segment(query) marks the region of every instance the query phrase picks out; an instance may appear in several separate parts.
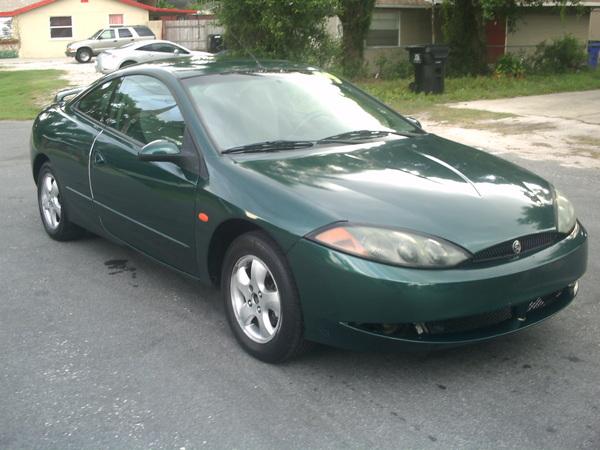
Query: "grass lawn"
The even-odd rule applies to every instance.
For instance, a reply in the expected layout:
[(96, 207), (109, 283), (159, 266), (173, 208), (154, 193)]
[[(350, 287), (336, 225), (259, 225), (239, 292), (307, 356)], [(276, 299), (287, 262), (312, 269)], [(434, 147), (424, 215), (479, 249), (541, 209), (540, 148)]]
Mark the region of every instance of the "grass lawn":
[(416, 94), (409, 90), (408, 86), (411, 81), (406, 79), (381, 81), (377, 80), (359, 81), (358, 85), (373, 95), (403, 114), (413, 114), (427, 112), (428, 116), (433, 119), (456, 121), (487, 118), (498, 118), (509, 116), (495, 113), (485, 113), (488, 117), (482, 117), (482, 111), (477, 111), (444, 107), (444, 103), (503, 98), (521, 96), (596, 89), (600, 89), (600, 70), (570, 74), (552, 75), (533, 75), (520, 79), (511, 78), (477, 77), (446, 78), (445, 94), (438, 95), (424, 94)]
[(21, 71), (0, 71), (0, 120), (24, 120), (34, 118), (40, 110), (43, 105), (50, 102), (55, 92), (67, 86), (68, 82), (60, 78), (63, 72), (56, 70), (25, 70)]

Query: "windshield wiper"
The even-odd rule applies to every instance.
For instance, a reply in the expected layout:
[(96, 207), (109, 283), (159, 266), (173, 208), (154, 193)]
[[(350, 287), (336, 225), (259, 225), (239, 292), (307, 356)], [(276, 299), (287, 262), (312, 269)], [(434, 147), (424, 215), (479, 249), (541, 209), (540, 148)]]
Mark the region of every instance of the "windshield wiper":
[(363, 141), (387, 136), (391, 134), (406, 137), (414, 137), (423, 133), (409, 132), (401, 132), (389, 130), (357, 130), (326, 137), (315, 142), (318, 144), (332, 142), (340, 142), (345, 143), (355, 141)]
[(229, 148), (221, 152), (222, 154), (239, 153), (268, 152), (273, 151), (290, 150), (311, 147), (315, 145), (315, 141), (299, 140), (276, 140), (272, 141), (267, 141), (261, 142)]

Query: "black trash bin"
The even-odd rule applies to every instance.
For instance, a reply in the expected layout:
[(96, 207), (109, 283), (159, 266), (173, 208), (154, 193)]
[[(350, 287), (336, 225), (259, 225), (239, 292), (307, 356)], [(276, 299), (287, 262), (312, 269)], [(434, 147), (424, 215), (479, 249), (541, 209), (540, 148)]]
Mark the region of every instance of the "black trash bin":
[(224, 50), (224, 46), (223, 37), (221, 34), (212, 34), (208, 35), (208, 52), (213, 53), (217, 53), (223, 50)]
[(415, 73), (415, 81), (410, 85), (415, 92), (434, 93), (438, 94), (444, 92), (445, 67), (449, 52), (449, 48), (444, 45), (433, 45), (417, 45), (406, 47), (409, 54), (409, 58), (414, 67)]

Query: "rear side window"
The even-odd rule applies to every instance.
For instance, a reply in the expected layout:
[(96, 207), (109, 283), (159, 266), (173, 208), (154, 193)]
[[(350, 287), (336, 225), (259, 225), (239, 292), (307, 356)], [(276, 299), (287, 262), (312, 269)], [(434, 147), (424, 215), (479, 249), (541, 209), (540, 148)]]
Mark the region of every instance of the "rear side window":
[(177, 47), (174, 46), (169, 44), (163, 43), (156, 43), (158, 44), (153, 44), (153, 51), (164, 53), (174, 53), (177, 48)]
[(153, 49), (153, 45), (151, 44), (140, 47), (136, 50), (143, 51), (154, 51)]
[(88, 93), (80, 100), (76, 106), (76, 109), (94, 119), (101, 122), (103, 119), (108, 106), (117, 81), (113, 80), (114, 81), (109, 81), (95, 88)]
[(146, 37), (150, 36), (154, 37), (154, 33), (147, 27), (141, 26), (137, 26), (133, 27), (137, 34), (141, 37)]
[(130, 30), (126, 28), (120, 28), (122, 29), (118, 29), (118, 32), (119, 38), (129, 38), (133, 37), (133, 36)]
[(185, 123), (175, 100), (166, 86), (155, 78), (143, 75), (132, 75), (123, 78), (111, 102), (109, 113), (105, 122), (109, 126), (122, 133), (144, 144), (160, 139), (167, 139), (179, 146), (182, 145), (185, 127)]

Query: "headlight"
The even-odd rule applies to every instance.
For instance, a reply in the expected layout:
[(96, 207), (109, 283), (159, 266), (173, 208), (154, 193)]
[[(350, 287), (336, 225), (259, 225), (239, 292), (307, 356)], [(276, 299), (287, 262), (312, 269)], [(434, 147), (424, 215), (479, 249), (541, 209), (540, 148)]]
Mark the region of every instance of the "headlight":
[(575, 225), (576, 221), (576, 217), (574, 208), (570, 201), (560, 192), (557, 189), (555, 192), (555, 199), (557, 219), (557, 228), (558, 232), (563, 233), (568, 233), (572, 230)]
[(407, 267), (420, 268), (445, 268), (455, 266), (472, 256), (465, 250), (449, 242), (442, 239), (413, 232), (357, 225), (343, 224), (345, 225), (335, 225), (324, 230), (319, 230), (308, 236), (312, 240), (340, 251), (368, 259), (384, 263)]

